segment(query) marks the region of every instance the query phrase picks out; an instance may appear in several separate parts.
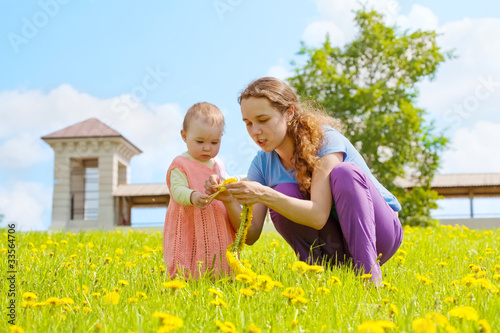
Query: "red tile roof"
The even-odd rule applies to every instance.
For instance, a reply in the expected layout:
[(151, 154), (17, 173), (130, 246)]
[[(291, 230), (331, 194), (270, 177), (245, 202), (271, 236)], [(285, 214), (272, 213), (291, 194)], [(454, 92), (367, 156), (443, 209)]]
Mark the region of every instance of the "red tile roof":
[(91, 118), (81, 122), (57, 131), (47, 135), (43, 136), (42, 139), (69, 138), (101, 137), (122, 137), (122, 135), (102, 122), (95, 118)]

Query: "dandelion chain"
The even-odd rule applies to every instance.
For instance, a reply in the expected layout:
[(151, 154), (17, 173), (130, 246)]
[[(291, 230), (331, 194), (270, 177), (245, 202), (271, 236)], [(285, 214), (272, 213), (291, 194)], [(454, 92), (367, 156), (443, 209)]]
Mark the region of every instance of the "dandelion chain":
[[(241, 219), (241, 223), (235, 238), (235, 241), (228, 245), (226, 251), (226, 255), (228, 262), (229, 266), (238, 274), (245, 274), (255, 278), (256, 274), (250, 269), (244, 266), (239, 259), (240, 253), (246, 241), (247, 233), (252, 221), (252, 217), (253, 205), (244, 204), (242, 208)], [(224, 185), (238, 181), (234, 178), (228, 178), (220, 185), (220, 189), (215, 193), (208, 199), (210, 202), (215, 199), (218, 194), (226, 189)]]

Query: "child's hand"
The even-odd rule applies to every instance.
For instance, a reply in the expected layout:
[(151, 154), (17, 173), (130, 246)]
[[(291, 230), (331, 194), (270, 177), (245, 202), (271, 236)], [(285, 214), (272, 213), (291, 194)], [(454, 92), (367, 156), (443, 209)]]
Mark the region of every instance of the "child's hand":
[(221, 184), (222, 184), (222, 180), (218, 175), (214, 174), (213, 173), (205, 182), (205, 190), (206, 194), (211, 195), (218, 191), (219, 189), (216, 187)]
[(193, 191), (190, 198), (193, 205), (198, 208), (203, 209), (207, 206), (209, 196), (208, 196), (197, 191)]

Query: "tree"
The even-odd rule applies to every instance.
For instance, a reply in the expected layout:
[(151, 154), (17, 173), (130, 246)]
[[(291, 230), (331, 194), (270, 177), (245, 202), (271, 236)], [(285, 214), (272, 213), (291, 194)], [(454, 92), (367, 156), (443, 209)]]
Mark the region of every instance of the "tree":
[[(356, 13), (355, 21), (360, 31), (354, 41), (341, 48), (333, 47), (328, 36), (321, 48), (310, 48), (303, 43), (299, 55), (305, 55), (308, 59), (303, 66), (295, 68), (295, 76), (289, 78), (289, 83), (294, 87), (301, 98), (314, 100), (330, 114), (341, 121), (343, 133), (360, 151), (375, 176), (387, 189), (397, 196), (403, 208), (400, 215), (401, 222), (410, 225), (429, 225), (435, 222), (430, 218), (430, 210), (437, 207), (438, 194), (429, 186), (439, 164), (439, 156), (448, 142), (445, 137), (437, 133), (432, 123), (426, 124), (424, 120), (425, 110), (415, 107), (418, 91), (415, 84), (425, 78), (433, 79), (439, 64), (452, 55), (441, 51), (437, 45), (435, 32), (416, 31), (410, 34), (384, 24), (382, 15), (374, 11), (361, 10)], [(397, 177), (411, 180), (419, 185), (409, 190), (394, 185)]]

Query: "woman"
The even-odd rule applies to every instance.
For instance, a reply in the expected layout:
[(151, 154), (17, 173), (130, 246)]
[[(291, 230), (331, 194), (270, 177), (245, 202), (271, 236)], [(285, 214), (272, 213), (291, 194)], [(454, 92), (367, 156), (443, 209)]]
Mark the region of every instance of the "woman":
[[(238, 229), (241, 204), (254, 204), (252, 225), (247, 236), (247, 244), (252, 245), (260, 236), (268, 207), (273, 222), (277, 230), (294, 250), (300, 260), (314, 263), (329, 261), (341, 263), (351, 259), (357, 269), (372, 275), (370, 280), (379, 285), (382, 280), (380, 266), (393, 256), (401, 244), (403, 233), (397, 213), (401, 208), (396, 198), (375, 179), (361, 156), (349, 141), (335, 129), (336, 125), (332, 118), (304, 106), (289, 85), (275, 78), (265, 77), (254, 81), (242, 92), (238, 100), (241, 107), (241, 113), (249, 134), (261, 149), (254, 159), (248, 171), (248, 180), (226, 185), (227, 190), (219, 198), (225, 205), (234, 228)], [(213, 174), (206, 182), (207, 193), (211, 194), (222, 180)]]

